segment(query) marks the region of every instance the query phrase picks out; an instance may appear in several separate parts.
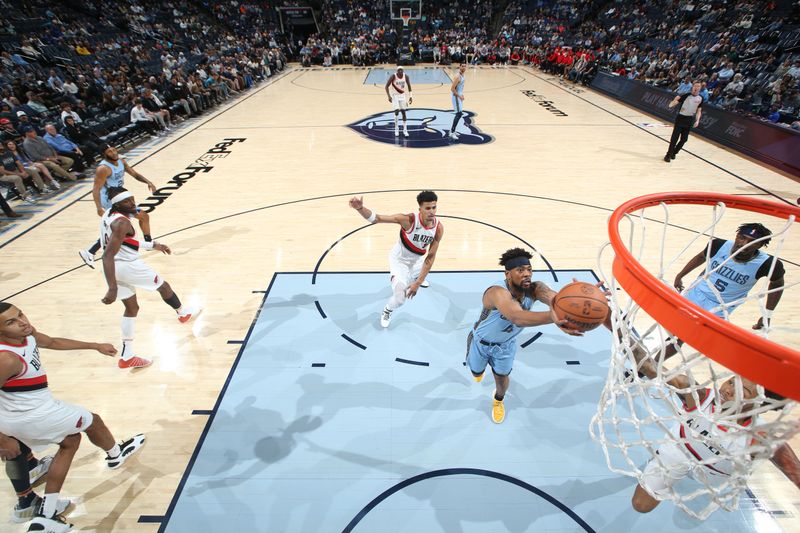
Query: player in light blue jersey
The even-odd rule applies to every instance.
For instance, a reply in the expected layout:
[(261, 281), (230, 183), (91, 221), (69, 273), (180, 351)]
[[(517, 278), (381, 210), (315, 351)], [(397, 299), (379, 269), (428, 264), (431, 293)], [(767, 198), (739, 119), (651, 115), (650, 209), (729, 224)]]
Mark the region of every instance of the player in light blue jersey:
[[(124, 187), (124, 176), (126, 172), (139, 181), (146, 184), (151, 194), (157, 190), (154, 184), (131, 167), (119, 154), (113, 146), (105, 145), (100, 150), (103, 157), (98, 165), (96, 170), (92, 194), (98, 215), (102, 217), (107, 209), (111, 207), (107, 191), (112, 187)], [(79, 255), (86, 265), (94, 269), (94, 256), (100, 248), (99, 240), (86, 250), (79, 250)], [(150, 232), (149, 215), (145, 212), (138, 212), (136, 216), (144, 236), (145, 241), (150, 241)]]
[(464, 89), (466, 65), (464, 62), (459, 65), (459, 70), (453, 80), (451, 87), (451, 95), (452, 103), (455, 115), (449, 136), (452, 139), (458, 139), (458, 136), (456, 132), (457, 125), (463, 114)]
[(487, 288), (483, 295), (483, 307), (480, 317), (469, 334), (466, 362), (475, 380), (481, 382), (487, 364), (491, 366), (496, 386), (493, 396), (492, 421), (499, 424), (505, 419), (504, 397), (509, 385), (509, 375), (512, 369), (516, 351), (516, 336), (526, 327), (555, 323), (567, 333), (574, 335), (583, 335), (580, 331), (565, 328), (566, 320), (558, 321), (552, 310), (534, 312), (529, 310), (537, 299), (549, 306), (556, 293), (541, 281), (531, 282), (532, 271), (529, 252), (519, 247), (505, 251), (499, 262), (505, 269), (505, 279)]
[[(716, 238), (712, 240), (708, 249), (702, 251), (692, 258), (677, 275), (674, 282), (675, 288), (680, 291), (684, 290), (683, 279), (690, 272), (708, 261), (704, 274), (708, 278), (699, 281), (684, 294), (688, 300), (722, 318), (727, 319), (729, 314), (740, 304), (760, 278), (769, 276), (769, 281), (765, 317), (769, 322), (781, 297), (785, 283), (784, 277), (785, 269), (781, 260), (760, 250), (770, 242), (771, 231), (759, 223), (749, 223), (739, 226), (734, 241)], [(665, 352), (665, 359), (677, 353), (677, 347), (670, 343)], [(752, 327), (759, 330), (764, 327), (763, 316)], [(677, 338), (676, 342), (680, 345), (682, 341)]]

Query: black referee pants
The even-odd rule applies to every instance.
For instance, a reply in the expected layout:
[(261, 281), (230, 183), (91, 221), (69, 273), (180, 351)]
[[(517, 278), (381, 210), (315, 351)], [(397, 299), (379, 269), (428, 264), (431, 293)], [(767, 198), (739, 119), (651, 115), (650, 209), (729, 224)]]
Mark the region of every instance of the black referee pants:
[(679, 152), (688, 139), (689, 133), (695, 119), (694, 116), (679, 115), (676, 118), (667, 154), (673, 156)]

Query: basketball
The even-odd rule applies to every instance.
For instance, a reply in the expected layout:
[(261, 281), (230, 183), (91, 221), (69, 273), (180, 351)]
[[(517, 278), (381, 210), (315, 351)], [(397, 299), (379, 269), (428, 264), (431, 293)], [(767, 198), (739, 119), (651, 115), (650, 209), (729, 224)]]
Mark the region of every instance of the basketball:
[(567, 321), (570, 328), (582, 331), (590, 331), (603, 323), (609, 313), (609, 309), (606, 298), (602, 290), (593, 284), (582, 282), (573, 282), (563, 287), (554, 298), (552, 306), (558, 319)]

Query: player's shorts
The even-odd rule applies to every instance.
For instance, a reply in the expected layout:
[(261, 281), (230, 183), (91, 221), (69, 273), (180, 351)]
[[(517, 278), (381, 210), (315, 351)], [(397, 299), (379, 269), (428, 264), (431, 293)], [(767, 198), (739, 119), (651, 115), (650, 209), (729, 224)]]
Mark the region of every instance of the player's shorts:
[(424, 255), (418, 255), (408, 251), (398, 242), (393, 248), (389, 255), (389, 262), (391, 281), (393, 286), (397, 283), (402, 283), (408, 286), (419, 276), (424, 262)]
[(503, 343), (491, 343), (478, 338), (472, 330), (468, 337), (468, 343), (466, 361), (470, 371), (474, 374), (482, 374), (488, 364), (492, 369), (495, 374), (505, 376), (511, 373), (515, 359), (516, 347), (516, 340), (512, 339)]
[(454, 95), (451, 95), (452, 104), (453, 108), (456, 113), (464, 111), (463, 110), (463, 101)]
[[(722, 318), (725, 318), (725, 314), (721, 308), (719, 308), (721, 304), (713, 295), (709, 295), (701, 290), (698, 284), (684, 294), (684, 297), (704, 309)], [(735, 307), (727, 307), (728, 314), (732, 313)]]
[(153, 291), (157, 290), (165, 281), (148, 265), (143, 261), (138, 259), (133, 261), (115, 261), (115, 271), (118, 288), (117, 299), (124, 300), (136, 294), (136, 288), (140, 288), (144, 290)]
[(83, 407), (63, 402), (59, 400), (52, 399), (29, 411), (17, 412), (0, 412), (0, 432), (13, 437), (22, 442), (32, 449), (39, 449), (62, 442), (67, 436), (85, 431), (93, 423), (93, 415)]
[(407, 99), (405, 95), (400, 95), (396, 94), (392, 96), (392, 100), (393, 110), (404, 110), (408, 109)]
[(689, 460), (685, 454), (679, 449), (677, 444), (668, 443), (661, 446), (657, 451), (658, 458), (654, 457), (648, 462), (643, 471), (641, 485), (654, 497), (659, 500), (663, 500), (669, 498), (671, 487), (680, 480), (689, 475), (691, 468)]

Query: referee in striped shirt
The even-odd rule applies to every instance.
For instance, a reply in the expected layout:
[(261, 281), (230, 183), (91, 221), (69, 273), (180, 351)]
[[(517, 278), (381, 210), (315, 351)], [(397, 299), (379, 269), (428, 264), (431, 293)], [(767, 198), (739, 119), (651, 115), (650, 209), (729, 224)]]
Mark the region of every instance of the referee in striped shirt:
[(678, 106), (678, 114), (675, 120), (674, 126), (667, 154), (664, 157), (664, 161), (668, 163), (675, 159), (676, 155), (681, 149), (688, 139), (689, 133), (692, 127), (697, 127), (701, 118), (703, 98), (699, 94), (702, 86), (700, 82), (694, 82), (690, 93), (676, 96), (669, 104), (669, 109)]

